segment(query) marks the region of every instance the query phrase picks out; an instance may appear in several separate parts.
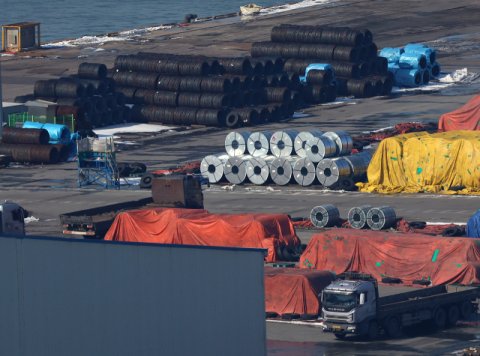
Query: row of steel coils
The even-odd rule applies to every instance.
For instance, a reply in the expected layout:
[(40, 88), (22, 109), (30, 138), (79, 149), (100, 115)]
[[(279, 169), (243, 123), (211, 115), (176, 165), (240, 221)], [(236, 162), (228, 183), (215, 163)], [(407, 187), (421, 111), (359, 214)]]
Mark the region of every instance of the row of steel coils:
[(228, 134), (225, 141), (226, 153), (206, 156), (202, 161), (200, 167), (202, 175), (209, 179), (209, 183), (217, 183), (225, 179), (234, 184), (240, 184), (248, 179), (252, 183), (258, 185), (264, 184), (270, 181), (279, 185), (284, 185), (295, 182), (303, 186), (310, 186), (317, 179), (319, 183), (331, 189), (338, 187), (347, 190), (353, 189), (356, 182), (365, 180), (368, 166), (372, 158), (371, 154), (367, 152), (362, 152), (351, 155), (353, 147), (353, 141), (349, 134), (343, 130), (327, 132), (316, 130), (302, 132), (292, 129), (274, 132), (268, 131), (255, 132), (245, 131), (236, 131)]
[[(348, 214), (348, 221), (351, 227), (355, 229), (360, 229), (369, 228), (373, 230), (378, 230), (387, 229), (395, 225), (396, 219), (395, 211), (391, 207), (385, 206), (374, 208), (368, 204), (360, 207), (351, 208)], [(310, 220), (315, 227), (329, 227), (340, 226), (343, 224), (337, 207), (331, 204), (327, 204), (325, 205), (317, 206), (313, 208), (310, 214)]]

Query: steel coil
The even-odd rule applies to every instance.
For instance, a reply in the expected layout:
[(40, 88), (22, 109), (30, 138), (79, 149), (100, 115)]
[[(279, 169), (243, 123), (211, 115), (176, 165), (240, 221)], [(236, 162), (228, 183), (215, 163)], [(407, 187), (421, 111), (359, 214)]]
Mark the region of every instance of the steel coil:
[(253, 93), (251, 90), (247, 90), (242, 93), (243, 95), (243, 105), (245, 106), (249, 106), (253, 105)]
[(107, 109), (108, 109), (112, 110), (116, 105), (116, 101), (112, 95), (113, 94), (107, 94), (104, 98)]
[(347, 28), (322, 26), (308, 26), (286, 25), (273, 27), (271, 34), (272, 42), (278, 42), (283, 43), (287, 42), (308, 43), (313, 43), (332, 44), (357, 47), (361, 46), (364, 42), (364, 34), (360, 31)]
[(222, 154), (212, 155), (206, 156), (201, 162), (200, 167), (200, 171), (202, 176), (208, 179), (209, 183), (217, 183), (221, 181), (224, 176), (224, 167), (229, 157), (228, 155), (221, 153)]
[(305, 150), (307, 141), (315, 137), (317, 138), (322, 137), (323, 133), (322, 131), (318, 130), (312, 130), (308, 131), (300, 132), (296, 137), (294, 143), (294, 148), (297, 155), (302, 158), (307, 157), (306, 152)]
[(367, 214), (367, 224), (372, 230), (376, 230), (387, 229), (393, 226), (396, 222), (396, 215), (394, 210), (390, 207), (386, 206), (383, 206), (378, 208), (372, 208)]
[(332, 227), (336, 225), (340, 225), (340, 215), (338, 209), (334, 205), (330, 204), (319, 206), (313, 208), (310, 214), (310, 219), (315, 227)]
[(294, 107), (292, 103), (290, 101), (289, 103), (285, 103), (281, 104), (282, 109), (283, 113), (283, 117), (286, 119), (293, 117), (294, 113)]
[(353, 141), (350, 135), (346, 131), (340, 130), (332, 131), (324, 133), (323, 136), (331, 139), (335, 143), (336, 147), (336, 155), (338, 156), (349, 155), (353, 149)]
[(93, 110), (98, 113), (102, 113), (103, 111), (107, 110), (107, 107), (106, 102), (104, 98), (99, 96), (97, 96), (92, 98), (91, 97), (92, 107), (93, 105)]
[(347, 162), (349, 163), (351, 170), (352, 178), (356, 181), (362, 181), (366, 176), (368, 165), (365, 161), (363, 157), (359, 156), (356, 154), (348, 156), (344, 157)]
[(15, 162), (35, 163), (42, 164), (54, 164), (58, 162), (59, 156), (59, 152), (57, 148), (53, 145), (25, 144), (8, 144), (2, 143), (0, 146), (0, 154), (3, 154), (12, 156)]
[(368, 226), (367, 223), (367, 216), (368, 212), (372, 209), (372, 206), (368, 205), (357, 207), (351, 208), (348, 214), (348, 221), (351, 227), (355, 229), (362, 229)]
[(275, 157), (271, 156), (265, 156), (263, 157), (252, 157), (246, 164), (247, 176), (251, 183), (256, 185), (260, 185), (265, 184), (268, 180), (270, 173), (270, 166)]
[(69, 145), (61, 144), (55, 144), (51, 146), (54, 146), (58, 151), (58, 161), (65, 162), (67, 162), (69, 158), (70, 154), (70, 150), (68, 146)]
[(332, 82), (333, 76), (331, 71), (329, 70), (318, 70), (312, 69), (314, 70), (309, 70), (309, 71), (306, 78), (307, 83), (312, 84), (323, 86), (324, 85), (328, 85)]
[(61, 81), (57, 81), (54, 92), (55, 92), (55, 97), (62, 98), (81, 98), (85, 97), (86, 90), (84, 86), (80, 83), (76, 82)]
[[(85, 86), (93, 85), (95, 89), (94, 95), (106, 95), (108, 91), (108, 86), (104, 81), (89, 79), (80, 79), (79, 82)], [(131, 85), (127, 85), (125, 86), (129, 86)]]
[(254, 157), (247, 155), (239, 156), (229, 157), (226, 162), (224, 166), (224, 173), (226, 178), (230, 183), (235, 184), (240, 184), (244, 182), (246, 178), (246, 165), (251, 158)]
[(184, 76), (188, 75), (199, 76), (206, 76), (211, 74), (211, 70), (210, 66), (206, 61), (200, 60), (195, 60), (185, 60), (179, 61), (178, 67), (179, 75)]
[(280, 106), (279, 105), (275, 105), (269, 104), (271, 105), (260, 105), (254, 106), (258, 109), (263, 108), (269, 109), (268, 110), (270, 114), (269, 121), (271, 122), (275, 122), (280, 121), (283, 117), (283, 112)]
[[(275, 69), (275, 65), (273, 61), (269, 58), (249, 58), (250, 64), (251, 62), (252, 67), (254, 67), (254, 74), (257, 75), (270, 75), (274, 73)], [(255, 69), (258, 64), (260, 64), (263, 70), (259, 73), (255, 71)]]
[(264, 87), (278, 87), (279, 83), (277, 76), (273, 75), (269, 75), (271, 76), (264, 77), (262, 78), (262, 82), (261, 86)]
[(291, 129), (286, 129), (288, 130), (278, 131), (273, 134), (270, 139), (270, 149), (273, 155), (277, 157), (286, 157), (290, 156), (295, 153), (294, 148), (294, 143), (296, 138), (299, 133), (297, 130)]
[(290, 102), (291, 98), (291, 90), (287, 88), (273, 88), (267, 87), (262, 89), (262, 99), (264, 103), (286, 103)]
[(180, 90), (180, 84), (182, 79), (183, 78), (179, 76), (161, 75), (158, 79), (156, 89), (160, 91), (170, 91), (179, 92)]
[(251, 75), (253, 71), (252, 66), (248, 58), (233, 58), (213, 57), (218, 61), (220, 65), (220, 74), (226, 74)]
[(270, 112), (267, 107), (261, 106), (255, 106), (251, 109), (256, 110), (259, 115), (259, 124), (266, 123), (271, 121), (271, 117)]
[(36, 82), (35, 81), (34, 90), (34, 95), (37, 97), (55, 97), (55, 87), (58, 81), (56, 80), (41, 80)]
[(308, 85), (307, 85), (303, 87), (302, 95), (306, 102), (311, 103), (317, 104), (324, 103), (327, 101), (328, 90), (328, 86)]
[(174, 124), (179, 125), (192, 125), (196, 124), (196, 115), (198, 111), (198, 109), (191, 108), (179, 107), (174, 110), (174, 114), (173, 121), (174, 119)]
[(277, 77), (278, 81), (278, 86), (281, 87), (291, 87), (292, 83), (291, 83), (289, 74), (287, 72), (283, 72), (281, 73), (273, 74)]
[(81, 63), (78, 68), (78, 76), (81, 78), (94, 79), (98, 79), (100, 80), (106, 78), (107, 74), (107, 68), (104, 64), (90, 63)]
[(293, 165), (293, 176), (296, 182), (300, 185), (305, 186), (309, 186), (314, 182), (315, 178), (315, 166), (313, 162), (308, 159), (307, 157), (297, 159)]
[(133, 86), (138, 88), (155, 89), (157, 88), (157, 83), (160, 76), (159, 74), (147, 73), (137, 73), (135, 77), (133, 79)]
[(231, 132), (226, 136), (225, 143), (225, 150), (229, 156), (238, 156), (243, 155), (247, 153), (247, 142), (249, 137), (253, 133), (247, 130), (243, 130), (241, 131), (235, 131)]
[(11, 127), (5, 126), (2, 131), (1, 141), (2, 143), (19, 144), (49, 144), (50, 136), (47, 130), (43, 129), (27, 129)]
[(69, 106), (83, 106), (83, 102), (82, 99), (74, 98), (59, 98), (55, 101), (58, 105)]
[[(241, 125), (244, 126), (254, 126), (258, 124), (259, 122), (259, 115), (257, 111), (252, 109), (253, 108), (238, 108), (233, 110), (232, 110), (229, 115), (234, 114), (238, 115), (238, 119)], [(228, 123), (228, 116), (227, 119), (227, 126), (229, 126)]]
[(34, 94), (28, 94), (30, 95), (19, 96), (15, 97), (14, 102), (17, 103), (25, 103), (29, 101), (33, 101), (37, 99), (36, 98)]
[(372, 86), (372, 89), (371, 96), (376, 96), (383, 95), (383, 85), (382, 81), (378, 79), (374, 79), (373, 77), (366, 78), (367, 82), (368, 80)]
[(292, 156), (288, 157), (278, 157), (274, 159), (271, 163), (270, 168), (270, 176), (275, 183), (279, 185), (285, 185), (289, 184), (292, 180), (293, 174), (293, 167), (294, 163), (298, 160), (298, 156)]
[[(237, 112), (233, 111), (227, 111), (225, 114), (225, 125), (230, 128), (235, 127), (240, 124), (242, 120)], [(258, 115), (256, 112), (254, 113)]]
[(325, 158), (334, 157), (336, 154), (336, 146), (332, 139), (324, 136), (318, 137), (313, 137), (307, 140), (305, 144), (304, 153), (312, 162), (317, 163), (321, 161)]
[(274, 132), (268, 131), (262, 131), (258, 132), (252, 133), (249, 137), (247, 141), (247, 149), (250, 155), (254, 157), (267, 156), (270, 152), (270, 140)]
[(350, 177), (352, 172), (349, 163), (343, 158), (326, 158), (319, 162), (316, 168), (316, 175), (319, 182), (326, 187), (330, 187), (336, 184), (341, 178), (346, 177)]
[(100, 116), (99, 114), (95, 112), (92, 112), (88, 114), (89, 120), (92, 125), (93, 128), (97, 128), (101, 126), (100, 121)]
[(338, 84), (338, 93), (342, 95), (349, 96), (353, 96), (359, 98), (368, 98), (372, 96), (373, 87), (371, 83), (368, 79), (353, 79), (336, 77)]
[(388, 59), (384, 57), (376, 57), (375, 60), (376, 61), (378, 74), (380, 74), (382, 75), (387, 73), (388, 69)]
[(214, 126), (218, 127), (225, 126), (226, 116), (226, 112), (223, 110), (201, 109), (197, 111), (196, 118), (196, 123), (199, 125)]
[(231, 81), (227, 78), (223, 77), (207, 77), (202, 79), (201, 86), (201, 92), (222, 93), (230, 93), (232, 90), (232, 85)]
[(57, 118), (59, 117), (73, 115), (74, 120), (78, 122), (84, 121), (85, 119), (85, 112), (83, 108), (84, 107), (72, 106), (65, 106), (61, 105), (57, 107), (56, 114)]
[(422, 77), (422, 85), (427, 85), (430, 81), (430, 72), (427, 70), (425, 70), (421, 73)]
[(333, 83), (329, 85), (328, 84), (327, 97), (326, 101), (329, 102), (333, 102), (336, 100), (338, 92), (336, 81), (335, 83), (331, 82)]
[(390, 77), (385, 75), (386, 76), (373, 76), (369, 79), (373, 80), (380, 81), (382, 85), (382, 92), (378, 95), (387, 95), (391, 93), (393, 85), (393, 82)]

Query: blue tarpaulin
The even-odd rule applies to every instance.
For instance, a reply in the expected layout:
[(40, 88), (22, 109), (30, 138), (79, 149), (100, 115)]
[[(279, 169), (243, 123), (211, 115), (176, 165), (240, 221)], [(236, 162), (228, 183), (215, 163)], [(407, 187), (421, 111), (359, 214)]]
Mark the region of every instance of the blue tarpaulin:
[(399, 69), (394, 73), (395, 77), (395, 85), (399, 87), (418, 87), (422, 82), (422, 78), (421, 73), (419, 70), (415, 69)]
[(334, 71), (333, 67), (329, 64), (323, 63), (314, 63), (316, 64), (311, 64), (306, 68), (305, 75), (304, 77), (300, 77), (300, 81), (302, 82), (306, 82), (306, 78), (308, 74), (309, 70), (329, 70), (332, 72), (332, 76), (334, 76)]
[[(441, 67), (438, 62), (436, 62), (432, 65), (427, 65), (427, 69), (428, 69), (430, 74), (430, 78), (438, 78), (441, 72)], [(439, 73), (436, 75), (434, 74)]]
[[(427, 64), (426, 60), (426, 56), (424, 54), (414, 53), (405, 52), (405, 53), (401, 55), (398, 64), (400, 68), (411, 69), (425, 69)], [(424, 59), (423, 63), (422, 64), (422, 59)]]
[(382, 49), (382, 50), (379, 56), (387, 58), (388, 62), (391, 63), (398, 64), (400, 57), (405, 51), (403, 48), (388, 48), (389, 47)]
[(429, 63), (430, 64), (431, 64), (435, 63), (437, 55), (436, 50), (435, 50), (424, 45), (416, 44), (408, 44), (405, 48), (405, 52), (421, 54), (425, 55)]
[(42, 128), (48, 131), (49, 135), (50, 135), (50, 139), (49, 144), (57, 144), (59, 143), (64, 144), (68, 144), (70, 141), (70, 134), (71, 136), (70, 130), (67, 126), (63, 125), (51, 124), (45, 124), (28, 121), (24, 123), (23, 128), (35, 128), (39, 129)]
[(468, 220), (466, 228), (466, 232), (468, 237), (476, 238), (480, 238), (480, 210), (479, 210)]

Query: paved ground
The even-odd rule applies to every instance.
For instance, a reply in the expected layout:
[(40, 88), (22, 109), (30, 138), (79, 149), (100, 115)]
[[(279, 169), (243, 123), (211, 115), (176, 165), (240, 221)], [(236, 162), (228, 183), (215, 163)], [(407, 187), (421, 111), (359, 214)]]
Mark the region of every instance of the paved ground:
[[(189, 53), (228, 56), (246, 55), (252, 42), (268, 40), (271, 28), (279, 23), (324, 24), (335, 26), (367, 27), (373, 32), (378, 48), (402, 46), (410, 42), (427, 42), (439, 51), (439, 61), (444, 71), (466, 68), (470, 71), (480, 73), (480, 25), (478, 21), (480, 5), (474, 1), (459, 0), (454, 2), (445, 0), (419, 2), (411, 0), (391, 1), (346, 0), (259, 18), (253, 21), (235, 21), (212, 22), (150, 33), (127, 42), (108, 42), (103, 45), (93, 44), (71, 48), (50, 49), (29, 53), (33, 58), (19, 59), (1, 57), (4, 101), (12, 101), (15, 96), (32, 93), (35, 80), (55, 78), (61, 75), (75, 73), (79, 63), (86, 61), (102, 62), (111, 68), (116, 55), (150, 51), (185, 54)], [(294, 185), (271, 192), (264, 187), (237, 187), (231, 192), (215, 186), (205, 192), (205, 206), (211, 213), (228, 212), (278, 212), (305, 217), (314, 206), (326, 203), (336, 204), (344, 218), (350, 207), (367, 204), (375, 206), (390, 205), (407, 220), (419, 220), (433, 222), (466, 222), (470, 216), (480, 208), (478, 197), (462, 197), (420, 194), (384, 196), (371, 194), (324, 192), (315, 187), (303, 188)], [(343, 129), (353, 134), (381, 128), (408, 121), (437, 121), (441, 114), (459, 108), (475, 94), (479, 92), (480, 83), (474, 81), (471, 85), (457, 86), (443, 91), (396, 93), (387, 97), (351, 101), (336, 105), (311, 107), (302, 111), (306, 116), (284, 123), (277, 123), (259, 128), (272, 130), (294, 128), (300, 131), (316, 128), (324, 131)], [(146, 197), (151, 193), (133, 188), (111, 191), (76, 188), (76, 163), (67, 163), (54, 166), (35, 166), (0, 170), (0, 199), (14, 199), (42, 221), (27, 224), (27, 234), (61, 236), (61, 229), (58, 219), (58, 214)], [(374, 343), (367, 343), (361, 340), (337, 342), (332, 335), (321, 333), (318, 329), (306, 326), (267, 323), (267, 330), (269, 355), (444, 355), (463, 348), (466, 342), (477, 338), (478, 326), (466, 326), (413, 338), (404, 336), (391, 340), (386, 338)], [(222, 152), (226, 130), (216, 129), (209, 131), (196, 131), (199, 135), (191, 135), (192, 131), (152, 138), (151, 135), (131, 135), (125, 138), (137, 142), (117, 154), (120, 162), (145, 162), (151, 171), (203, 158), (207, 154)], [(298, 230), (302, 241), (307, 242), (316, 231)]]

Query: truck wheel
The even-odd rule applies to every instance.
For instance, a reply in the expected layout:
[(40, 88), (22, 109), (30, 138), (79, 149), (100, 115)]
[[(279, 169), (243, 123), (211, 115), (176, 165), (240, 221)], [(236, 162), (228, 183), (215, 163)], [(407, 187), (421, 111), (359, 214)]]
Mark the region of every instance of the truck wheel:
[(460, 307), (460, 315), (462, 319), (467, 319), (471, 316), (472, 312), (472, 303), (469, 301), (463, 301)]
[(446, 324), (446, 314), (444, 309), (442, 308), (438, 308), (435, 313), (434, 318), (434, 322), (437, 327), (444, 327)]
[(400, 331), (400, 326), (397, 318), (395, 317), (391, 317), (388, 322), (386, 333), (391, 337), (394, 337), (398, 335)]
[(368, 331), (368, 338), (372, 341), (376, 340), (378, 337), (380, 332), (378, 322), (374, 320), (372, 320), (371, 322), (370, 320)]
[(449, 307), (447, 315), (447, 321), (449, 325), (455, 325), (457, 321), (458, 321), (460, 316), (460, 312), (458, 307), (457, 305), (453, 305)]
[(345, 339), (346, 335), (345, 333), (334, 333), (335, 337), (341, 340)]

